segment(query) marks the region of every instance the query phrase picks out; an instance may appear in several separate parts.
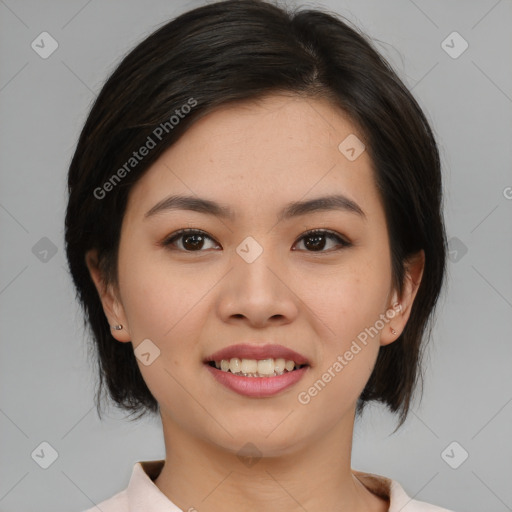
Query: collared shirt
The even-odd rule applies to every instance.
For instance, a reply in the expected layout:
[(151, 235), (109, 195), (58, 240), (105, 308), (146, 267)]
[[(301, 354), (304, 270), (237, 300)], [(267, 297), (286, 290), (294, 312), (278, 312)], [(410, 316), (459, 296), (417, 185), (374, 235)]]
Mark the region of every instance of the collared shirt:
[[(140, 461), (134, 465), (129, 483), (125, 489), (108, 499), (83, 512), (186, 512), (179, 508), (165, 495), (159, 489), (154, 482), (164, 465), (165, 460), (156, 460), (154, 461)], [(394, 480), (378, 475), (351, 470), (352, 472), (365, 487), (378, 496), (389, 500), (389, 512), (454, 512), (447, 509), (410, 498), (398, 482)]]

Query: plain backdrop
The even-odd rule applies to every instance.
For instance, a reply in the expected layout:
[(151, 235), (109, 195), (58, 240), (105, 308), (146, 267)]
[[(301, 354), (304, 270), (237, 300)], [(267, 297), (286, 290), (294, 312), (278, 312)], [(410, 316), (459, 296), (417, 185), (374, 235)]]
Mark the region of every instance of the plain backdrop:
[[(0, 0), (0, 219), (1, 231), (0, 310), (1, 320), (0, 375), (0, 512), (68, 512), (85, 510), (126, 487), (135, 461), (164, 458), (160, 418), (129, 422), (113, 407), (101, 422), (94, 407), (95, 369), (88, 357), (81, 316), (67, 270), (63, 241), (67, 168), (85, 118), (104, 81), (126, 52), (158, 27), (180, 13), (203, 4), (198, 1), (140, 0), (74, 0), (70, 1)], [(328, 0), (301, 5), (330, 9), (346, 17), (372, 37), (425, 110), (438, 139), (442, 158), (445, 189), (445, 217), (450, 250), (448, 285), (442, 297), (425, 366), (425, 389), (422, 403), (416, 403), (404, 427), (392, 436), (395, 420), (382, 406), (372, 406), (356, 424), (352, 468), (396, 478), (411, 496), (458, 511), (512, 511), (512, 371), (512, 171), (512, 1)], [(42, 449), (50, 465), (45, 470), (37, 456)], [(55, 52), (43, 59), (42, 36), (47, 53), (57, 44)]]

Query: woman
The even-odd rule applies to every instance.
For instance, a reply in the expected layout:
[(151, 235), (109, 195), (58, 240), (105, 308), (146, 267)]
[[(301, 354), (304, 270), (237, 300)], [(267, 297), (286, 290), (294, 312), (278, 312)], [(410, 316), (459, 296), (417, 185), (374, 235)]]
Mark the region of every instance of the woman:
[(381, 402), (405, 421), (420, 373), (420, 355), (445, 275), (446, 238), (442, 214), (442, 184), (437, 146), (425, 116), (409, 92), (368, 40), (338, 17), (315, 10), (290, 12), (260, 0), (227, 0), (189, 11), (158, 29), (128, 54), (104, 85), (85, 124), (69, 169), (69, 200), (66, 218), (66, 249), (71, 272), (99, 355), (100, 385), (120, 407), (134, 414), (159, 413), (166, 447), (165, 460), (137, 462), (127, 488), (97, 506), (104, 512), (141, 509), (148, 511), (292, 510), (413, 511), (447, 510), (411, 499), (397, 481), (350, 469), (354, 419), (369, 401)]

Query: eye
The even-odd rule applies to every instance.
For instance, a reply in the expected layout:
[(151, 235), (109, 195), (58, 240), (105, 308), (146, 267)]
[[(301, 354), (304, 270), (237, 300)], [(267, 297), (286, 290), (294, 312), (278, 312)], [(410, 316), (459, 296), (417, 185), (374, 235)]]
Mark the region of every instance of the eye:
[(329, 252), (327, 251), (323, 251), (326, 245), (325, 239), (329, 239), (338, 242), (337, 246), (338, 244), (342, 248), (350, 247), (352, 244), (344, 239), (339, 235), (335, 232), (328, 230), (320, 230), (316, 229), (308, 232), (301, 236), (298, 241), (305, 240), (305, 246), (313, 250), (309, 250), (306, 252)]
[(198, 252), (204, 248), (205, 240), (213, 240), (212, 238), (202, 231), (193, 229), (182, 229), (172, 235), (161, 244), (166, 247), (174, 246), (176, 241), (182, 241), (182, 247), (178, 247), (179, 250), (184, 250), (187, 252)]
[[(178, 243), (177, 249), (187, 252), (200, 252), (204, 247), (206, 239), (215, 242), (211, 237), (201, 230), (191, 229), (182, 229), (172, 235), (162, 242), (162, 246), (176, 248), (176, 242), (182, 242), (180, 248)], [(340, 248), (350, 247), (352, 244), (344, 239), (338, 233), (328, 230), (318, 230), (312, 230), (302, 235), (294, 245), (298, 242), (304, 240), (307, 252), (329, 252), (323, 250), (326, 245), (325, 239), (334, 240)], [(216, 242), (214, 247), (220, 247)]]

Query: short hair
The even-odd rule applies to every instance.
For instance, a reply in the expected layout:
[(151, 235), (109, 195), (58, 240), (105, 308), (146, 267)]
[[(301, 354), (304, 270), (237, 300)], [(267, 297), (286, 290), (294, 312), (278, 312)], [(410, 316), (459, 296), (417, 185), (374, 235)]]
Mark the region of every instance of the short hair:
[[(374, 179), (383, 204), (389, 234), (392, 282), (402, 296), (407, 258), (423, 248), (425, 255), (424, 272), (405, 328), (397, 340), (380, 348), (373, 371), (357, 402), (356, 413), (360, 414), (368, 401), (380, 402), (399, 415), (399, 427), (405, 421), (418, 381), (423, 392), (422, 356), (431, 331), (431, 321), (445, 275), (447, 242), (442, 214), (442, 184), (439, 154), (435, 138), (423, 111), (389, 64), (374, 47), (372, 41), (340, 15), (319, 10), (281, 7), (264, 0), (224, 0), (185, 12), (157, 29), (126, 55), (102, 87), (83, 126), (69, 169), (68, 184), (69, 199), (65, 219), (65, 244), (69, 268), (84, 315), (84, 326), (90, 326), (100, 377), (95, 400), (100, 418), (100, 395), (105, 384), (114, 404), (131, 413), (159, 412), (159, 405), (142, 378), (131, 343), (119, 343), (112, 335), (99, 296), (85, 263), (85, 252), (96, 247), (104, 281), (117, 287), (117, 264), (120, 230), (130, 190), (162, 153), (175, 143), (195, 121), (223, 105), (257, 99), (282, 91), (306, 99), (326, 99), (358, 127), (374, 167)], [(147, 143), (149, 135), (159, 133), (157, 146), (128, 170), (126, 166), (134, 151)]]

